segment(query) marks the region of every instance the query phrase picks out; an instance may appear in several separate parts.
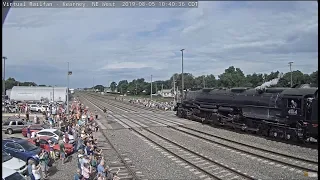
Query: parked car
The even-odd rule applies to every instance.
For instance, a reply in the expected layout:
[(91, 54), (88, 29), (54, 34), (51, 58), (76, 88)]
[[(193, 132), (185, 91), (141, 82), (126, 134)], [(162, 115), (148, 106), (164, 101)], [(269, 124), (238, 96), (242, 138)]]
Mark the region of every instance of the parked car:
[(10, 138), (6, 139), (3, 139), (2, 142), (2, 148), (5, 152), (10, 154), (12, 156), (22, 160), (26, 162), (30, 159), (36, 162), (37, 164), (39, 161), (39, 159), (37, 155), (41, 152), (41, 148), (34, 145), (27, 140), (20, 138)]
[(41, 106), (40, 106), (37, 104), (30, 104), (29, 108), (30, 106), (30, 111), (35, 112), (41, 112), (42, 109)]
[[(41, 136), (40, 139), (40, 147), (48, 152), (50, 151), (50, 147), (49, 142), (50, 141), (54, 143), (54, 146), (53, 146), (56, 157), (60, 157), (59, 150), (60, 152), (60, 147), (57, 140), (53, 137), (45, 136)], [(66, 143), (64, 144), (67, 155), (73, 153), (74, 148), (72, 144)], [(29, 142), (33, 144), (35, 144), (35, 143), (34, 139), (28, 139)]]
[[(32, 124), (31, 126), (30, 124), (30, 129), (31, 133), (34, 132), (36, 133), (37, 132), (44, 129), (49, 129), (50, 127), (49, 125), (43, 124), (42, 125), (38, 124)], [(25, 137), (27, 137), (27, 130), (28, 126), (27, 126), (23, 128), (22, 131), (22, 135)]]
[(20, 174), (21, 173), (14, 171), (16, 170), (9, 169), (3, 166), (2, 167), (2, 180), (26, 180), (26, 178)]
[(27, 163), (17, 158), (13, 157), (9, 154), (4, 151), (2, 151), (2, 167), (3, 167), (14, 170), (24, 175), (28, 174), (27, 173)]
[(2, 127), (2, 131), (4, 131), (6, 133), (11, 134), (15, 132), (22, 132), (22, 129), (27, 126), (23, 121), (13, 119), (11, 120), (7, 120), (7, 121), (3, 123)]
[[(47, 136), (55, 138), (57, 140), (59, 140), (59, 137), (62, 136), (63, 136), (63, 141), (65, 142), (65, 138), (64, 137), (65, 137), (63, 132), (57, 129), (45, 129), (38, 131), (36, 134), (37, 138), (39, 135), (39, 137), (43, 136)], [(70, 144), (74, 144), (74, 137), (71, 135), (69, 135), (69, 142)]]

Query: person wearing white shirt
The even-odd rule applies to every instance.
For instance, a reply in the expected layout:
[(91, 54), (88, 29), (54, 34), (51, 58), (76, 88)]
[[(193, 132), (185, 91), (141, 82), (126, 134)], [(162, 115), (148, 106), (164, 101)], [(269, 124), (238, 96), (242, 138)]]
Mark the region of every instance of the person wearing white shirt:
[(32, 173), (35, 179), (36, 180), (40, 180), (41, 178), (40, 170), (40, 166), (36, 166), (34, 163), (32, 166)]
[(31, 136), (32, 139), (36, 137), (36, 133), (34, 131), (33, 133), (32, 131)]

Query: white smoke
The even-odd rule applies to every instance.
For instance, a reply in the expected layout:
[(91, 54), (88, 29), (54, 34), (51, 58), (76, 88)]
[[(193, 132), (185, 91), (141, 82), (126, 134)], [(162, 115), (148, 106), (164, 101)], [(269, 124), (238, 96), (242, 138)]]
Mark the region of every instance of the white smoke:
[(255, 89), (260, 90), (264, 89), (273, 85), (276, 85), (283, 76), (283, 73), (279, 73), (278, 77), (262, 84), (262, 85), (255, 88)]

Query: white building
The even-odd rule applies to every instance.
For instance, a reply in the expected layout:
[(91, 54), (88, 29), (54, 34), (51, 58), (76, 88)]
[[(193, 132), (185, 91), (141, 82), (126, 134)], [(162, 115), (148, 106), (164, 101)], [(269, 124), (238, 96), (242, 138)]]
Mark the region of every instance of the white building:
[(12, 89), (8, 89), (7, 91), (6, 89), (6, 94), (10, 100), (11, 90)]
[(118, 93), (117, 88), (113, 91), (112, 91), (110, 87), (105, 87), (104, 90), (105, 93)]
[(40, 101), (43, 99), (47, 99), (50, 101), (61, 101), (66, 102), (67, 96), (67, 87), (47, 87), (29, 86), (14, 86), (11, 91), (10, 96), (10, 100), (21, 101)]
[(174, 94), (173, 94), (171, 89), (163, 89), (159, 91), (158, 90), (158, 94), (162, 96), (162, 97), (166, 97), (167, 98), (168, 97), (173, 98), (174, 96)]

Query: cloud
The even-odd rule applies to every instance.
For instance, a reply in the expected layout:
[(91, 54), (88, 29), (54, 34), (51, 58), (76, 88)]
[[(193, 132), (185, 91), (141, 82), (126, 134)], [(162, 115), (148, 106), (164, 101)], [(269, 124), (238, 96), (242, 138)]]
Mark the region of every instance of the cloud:
[(261, 73), (267, 73), (273, 70), (288, 72), (288, 61), (294, 61), (293, 68), (308, 73), (317, 70), (318, 60), (318, 3), (309, 1), (305, 2), (292, 1), (288, 2), (273, 2), (269, 1), (253, 2), (240, 2), (222, 1), (210, 2), (200, 1), (199, 8), (181, 9), (160, 8), (156, 9), (96, 9), (84, 8), (80, 9), (68, 8), (41, 9), (11, 8), (3, 28), (3, 54), (8, 57), (7, 64), (6, 77), (14, 77), (19, 80), (34, 81), (39, 84), (57, 84), (66, 85), (67, 62), (70, 62), (70, 69), (74, 72), (69, 81), (72, 87), (87, 87), (93, 84), (100, 84), (107, 85), (114, 81), (125, 79), (144, 78), (149, 81), (151, 73), (154, 80), (167, 79), (174, 73), (181, 72), (181, 54), (180, 49), (184, 48), (184, 71), (195, 75), (208, 74), (218, 75), (231, 65), (241, 68), (245, 74), (256, 72)]

